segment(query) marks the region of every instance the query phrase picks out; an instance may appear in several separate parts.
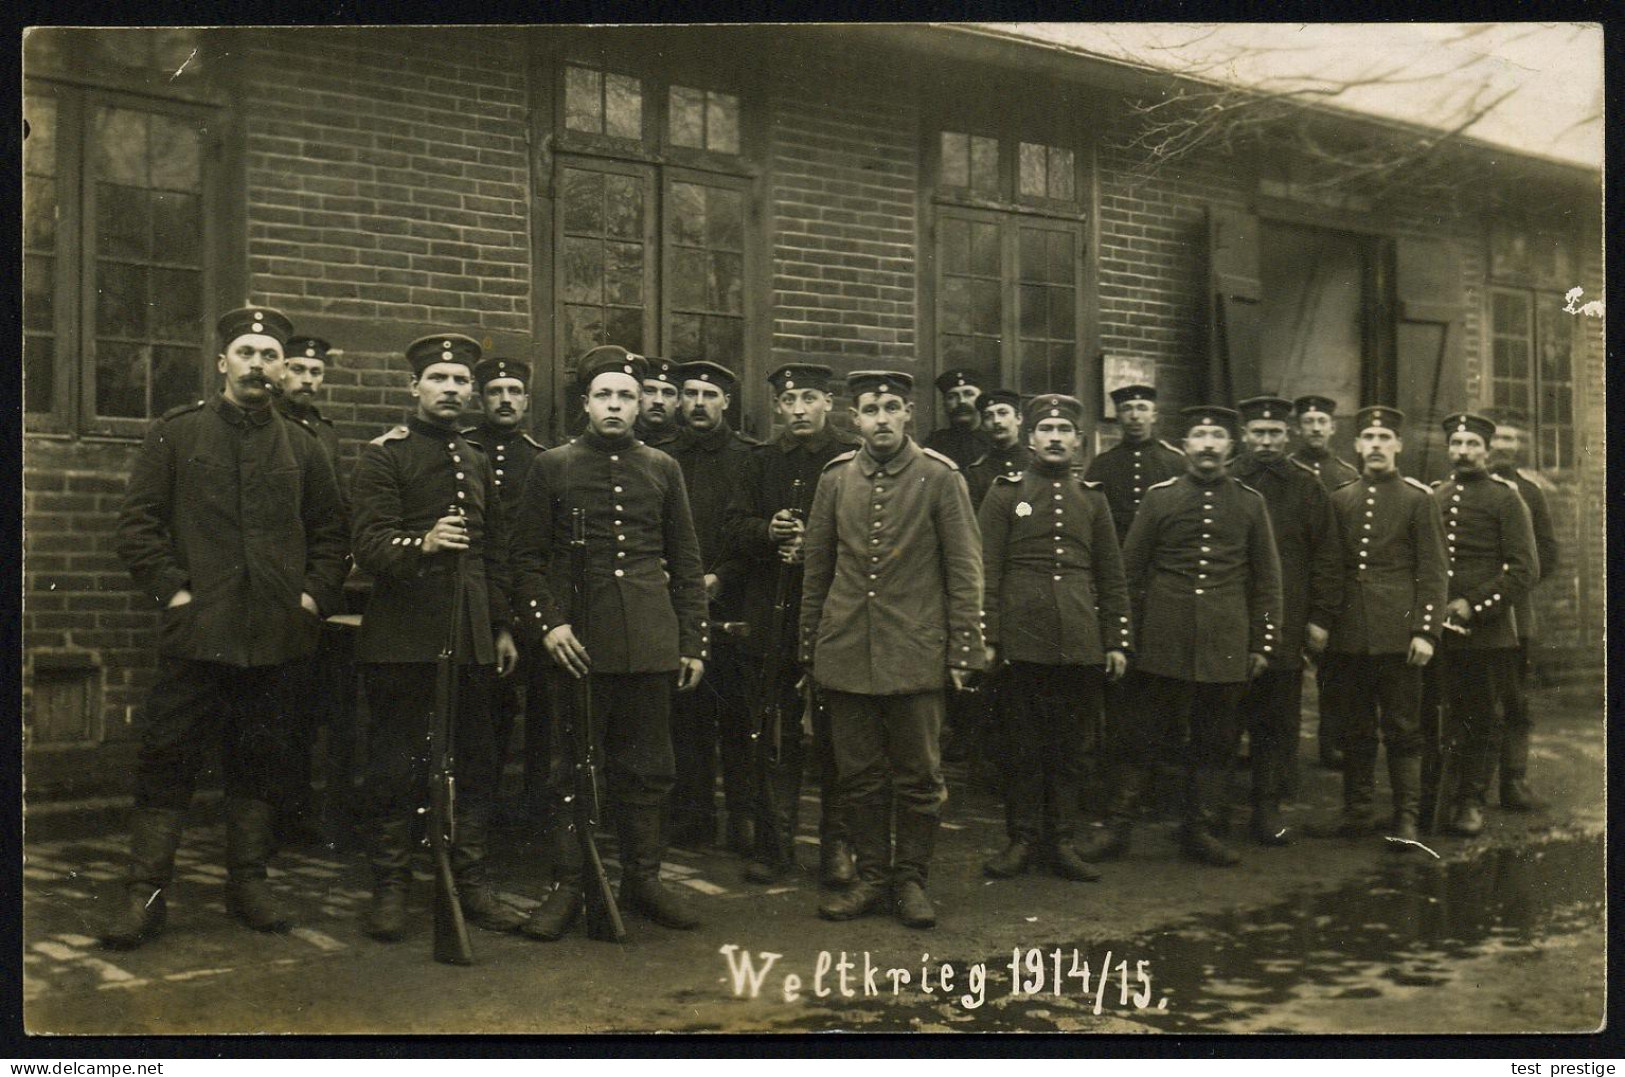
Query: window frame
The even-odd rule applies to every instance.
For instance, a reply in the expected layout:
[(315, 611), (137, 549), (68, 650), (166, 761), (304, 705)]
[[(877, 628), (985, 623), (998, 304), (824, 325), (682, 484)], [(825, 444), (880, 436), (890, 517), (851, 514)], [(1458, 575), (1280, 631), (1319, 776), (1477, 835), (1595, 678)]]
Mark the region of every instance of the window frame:
[[(1577, 339), (1582, 335), (1570, 324), (1568, 356), (1569, 418), (1566, 424), (1546, 418), (1544, 403), (1546, 383), (1542, 371), (1540, 349), (1542, 318), (1573, 317), (1562, 311), (1562, 292), (1527, 282), (1493, 282), (1485, 289), (1484, 338), (1488, 344), (1484, 366), (1485, 399), (1494, 406), (1496, 381), (1521, 381), (1527, 390), (1526, 404), (1518, 409), (1527, 417), (1530, 464), (1541, 472), (1560, 475), (1573, 472), (1579, 467), (1580, 447), (1580, 428), (1576, 398), (1579, 380), (1576, 374)], [(1497, 331), (1495, 324), (1495, 304), (1498, 296), (1512, 296), (1524, 302), (1527, 318), (1527, 331), (1523, 339), (1527, 347), (1528, 374), (1526, 379), (1500, 378), (1495, 374), (1495, 340), (1509, 336)], [(1557, 462), (1547, 459), (1544, 443), (1548, 425), (1557, 430), (1566, 429), (1570, 434), (1568, 458)]]
[(198, 329), (199, 386), (212, 386), (215, 366), (211, 324), (206, 312), (217, 303), (222, 280), (223, 213), (226, 200), (218, 130), (221, 107), (194, 97), (161, 97), (102, 84), (88, 84), (42, 75), (25, 78), (25, 93), (54, 97), (57, 102), (57, 147), (58, 217), (53, 294), (55, 340), (53, 400), (50, 412), (24, 412), (24, 431), (31, 434), (124, 440), (141, 438), (159, 413), (138, 417), (101, 416), (96, 413), (96, 305), (95, 180), (87, 174), (90, 110), (101, 105), (181, 118), (197, 133), (199, 141), (199, 196), (203, 233), (199, 241), (202, 315)]

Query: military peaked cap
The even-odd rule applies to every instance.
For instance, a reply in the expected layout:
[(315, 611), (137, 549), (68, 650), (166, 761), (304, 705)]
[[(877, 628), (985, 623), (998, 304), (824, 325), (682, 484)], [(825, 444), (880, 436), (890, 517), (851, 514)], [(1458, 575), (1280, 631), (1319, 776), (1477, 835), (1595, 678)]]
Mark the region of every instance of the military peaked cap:
[(240, 336), (255, 334), (270, 336), (285, 348), (293, 332), (292, 323), (285, 314), (268, 306), (250, 306), (231, 311), (221, 316), (217, 324), (217, 331), (221, 345), (225, 346)]

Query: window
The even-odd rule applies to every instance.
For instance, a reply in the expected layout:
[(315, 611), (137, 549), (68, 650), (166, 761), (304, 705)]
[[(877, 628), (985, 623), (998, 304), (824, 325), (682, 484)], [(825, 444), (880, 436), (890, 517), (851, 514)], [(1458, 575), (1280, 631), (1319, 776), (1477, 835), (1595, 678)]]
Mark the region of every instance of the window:
[(750, 181), (744, 151), (744, 101), (739, 93), (652, 71), (636, 76), (613, 73), (612, 66), (571, 60), (562, 63), (562, 123), (551, 168), (554, 201), (553, 264), (555, 350), (561, 370), (572, 370), (579, 356), (603, 342), (677, 361), (709, 359), (743, 373), (747, 327), (746, 269)]
[(933, 200), (936, 265), (935, 334), (939, 370), (963, 366), (980, 371), (1025, 394), (1077, 391), (1080, 354), (1079, 319), (1084, 242), (1075, 151), (1062, 147), (949, 130), (937, 138), (936, 196)]
[[(210, 196), (211, 154), (204, 138), (210, 107), (40, 79), (25, 85), (24, 212), (24, 404), (30, 431), (138, 436), (152, 418), (178, 403), (197, 398), (209, 382), (210, 342), (205, 317), (212, 276), (208, 253), (216, 225)], [(88, 45), (118, 55), (122, 62), (185, 60), (194, 51), (173, 35), (119, 34), (112, 47), (103, 39), (77, 39), (76, 57)]]
[(1573, 316), (1565, 313), (1561, 296), (1554, 292), (1496, 288), (1491, 290), (1491, 393), (1493, 406), (1513, 409), (1530, 417), (1534, 463), (1541, 470), (1554, 470), (1575, 466), (1575, 451), (1573, 347)]

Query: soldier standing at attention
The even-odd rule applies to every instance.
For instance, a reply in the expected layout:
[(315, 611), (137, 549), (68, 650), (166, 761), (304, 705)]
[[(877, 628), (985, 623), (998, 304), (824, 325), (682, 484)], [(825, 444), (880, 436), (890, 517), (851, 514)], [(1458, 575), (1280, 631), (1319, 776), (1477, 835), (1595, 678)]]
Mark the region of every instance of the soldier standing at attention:
[(1070, 470), (1080, 442), (1081, 404), (1073, 397), (1052, 394), (1034, 398), (1027, 411), (1032, 458), (1022, 475), (998, 475), (978, 515), (983, 544), (987, 664), (1008, 663), (1010, 675), (998, 698), (1009, 846), (984, 865), (984, 873), (999, 879), (1024, 873), (1037, 846), (1057, 876), (1088, 882), (1100, 877), (1074, 850), (1081, 758), (1095, 746), (1100, 733), (1103, 683), (1123, 676), (1132, 639), (1128, 597), (1114, 525), (1099, 485), (1076, 479)]
[[(1291, 455), (1290, 459), (1309, 467), (1319, 479), (1328, 494), (1360, 478), (1360, 470), (1332, 453), (1331, 440), (1336, 430), (1335, 401), (1323, 395), (1308, 394), (1296, 398), (1293, 405), (1300, 445)], [(1316, 676), (1319, 714), (1318, 754), (1320, 765), (1335, 770), (1342, 765), (1339, 690), (1332, 674), (1322, 667)], [(1290, 781), (1296, 786), (1295, 770)]]
[[(529, 363), (504, 357), (486, 357), (475, 366), (474, 375), (482, 420), (462, 433), (486, 453), (510, 536), (531, 463), (547, 447), (524, 429), (532, 400), (528, 388), (532, 373)], [(537, 660), (540, 656), (521, 652), (518, 673), (497, 682), (495, 706), (495, 737), (497, 774), (502, 775), (514, 725), (523, 714), (523, 757), (525, 814), (534, 816), (541, 806), (542, 791), (548, 775), (551, 726), (545, 663)]]
[[(960, 691), (985, 660), (981, 629), (982, 570), (980, 544), (965, 482), (949, 458), (916, 445), (905, 430), (912, 416), (910, 375), (862, 370), (847, 377), (862, 448), (832, 458), (820, 478), (807, 526), (805, 579), (801, 613), (801, 657), (826, 695), (839, 777), (839, 794), (856, 857), (858, 878), (851, 888), (826, 898), (818, 910), (825, 919), (846, 920), (874, 912), (890, 899), (906, 927), (931, 928), (937, 914), (924, 891), (946, 789), (939, 759), (945, 681)], [(891, 849), (895, 806), (896, 849)]]
[[(1499, 804), (1505, 810), (1530, 811), (1544, 806), (1530, 790), (1527, 780), (1531, 721), (1526, 692), (1533, 672), (1532, 656), (1536, 648), (1536, 618), (1532, 600), (1528, 597), (1514, 608), (1518, 631), (1519, 661), (1503, 698), (1503, 735), (1500, 757)], [(1521, 415), (1508, 411), (1496, 416), (1496, 429), (1491, 444), (1490, 466), (1493, 474), (1515, 483), (1531, 515), (1539, 567), (1535, 582), (1551, 577), (1558, 566), (1559, 552), (1546, 492), (1551, 485), (1539, 472), (1525, 466), (1528, 448), (1527, 422)]]
[(524, 919), (495, 896), (484, 867), (498, 780), (493, 675), (508, 677), (517, 665), (517, 653), (511, 633), (507, 531), (493, 470), (481, 449), (461, 435), (456, 424), (471, 400), (481, 346), (466, 335), (446, 333), (422, 337), (406, 347), (414, 409), (405, 421), (365, 446), (353, 477), (353, 545), (358, 564), (375, 578), (357, 646), (372, 722), (368, 740), (367, 795), (373, 815), (373, 894), (363, 930), (372, 938), (390, 943), (404, 938), (414, 821), (428, 798), (428, 740), (435, 717), (436, 662), (447, 641), (454, 588), (465, 589), (465, 623), (455, 626), (459, 706), (455, 730), (457, 795), (452, 865), (465, 916), (475, 925), (498, 932), (515, 930)]
[(1187, 473), (1149, 488), (1123, 548), (1124, 570), (1135, 611), (1137, 668), (1143, 680), (1135, 695), (1135, 725), (1119, 732), (1133, 741), (1104, 834), (1080, 853), (1089, 861), (1120, 855), (1127, 850), (1135, 806), (1149, 782), (1158, 749), (1174, 739), (1170, 731), (1189, 722), (1184, 820), (1179, 839), (1184, 856), (1211, 866), (1230, 866), (1240, 858), (1214, 834), (1225, 786), (1240, 738), (1239, 702), (1249, 681), (1260, 675), (1281, 643), (1282, 602), (1280, 564), (1263, 495), (1225, 473), (1234, 435), (1236, 412), (1222, 407), (1185, 408)]
[(1290, 841), (1279, 811), (1297, 762), (1305, 648), (1317, 655), (1323, 652), (1332, 620), (1341, 602), (1341, 547), (1329, 498), (1312, 469), (1285, 456), (1292, 403), (1278, 397), (1262, 396), (1238, 404), (1246, 451), (1231, 464), (1230, 474), (1264, 495), (1281, 564), (1283, 613), (1277, 649), (1271, 653), (1267, 669), (1251, 681), (1241, 705), (1250, 745), (1252, 771), (1250, 836), (1263, 845), (1284, 845)]
[[(329, 726), (329, 757), (328, 796), (332, 805), (340, 785), (349, 793), (350, 763), (353, 757), (355, 676), (351, 633), (324, 624), (316, 653), (289, 670), (289, 678), (297, 687), (298, 705), (290, 706), (284, 720), (288, 744), (288, 767), (274, 827), (282, 844), (327, 844), (314, 804), (312, 756), (320, 726)], [(346, 483), (340, 469), (339, 438), (334, 422), (321, 413), (315, 399), (324, 381), (331, 345), (324, 338), (297, 336), (288, 339), (274, 403), (282, 414), (314, 430), (336, 475), (344, 521), (348, 520)]]
[[(556, 730), (564, 727), (575, 702), (570, 679), (590, 676), (594, 708), (591, 726), (603, 753), (607, 811), (618, 829), (622, 876), (620, 906), (670, 929), (693, 929), (700, 920), (682, 899), (658, 879), (664, 853), (662, 812), (673, 785), (674, 765), (669, 721), (672, 689), (691, 692), (700, 684), (710, 652), (699, 548), (679, 465), (671, 457), (639, 442), (632, 433), (647, 368), (643, 357), (608, 348), (596, 350), (578, 369), (588, 426), (580, 436), (539, 456), (527, 480), (513, 547), (520, 617), (529, 644), (543, 649), (555, 668)], [(555, 886), (524, 927), (526, 936), (551, 941), (563, 937), (584, 907), (583, 862), (566, 799), (572, 795), (571, 777), (561, 771), (569, 752), (555, 752), (554, 802), (549, 821)], [(574, 508), (585, 510), (589, 620), (585, 638), (578, 637), (571, 622), (571, 528)]]
[(285, 746), (280, 728), (288, 664), (310, 656), (317, 643), (323, 614), (340, 608), (345, 541), (338, 491), (331, 467), (312, 428), (280, 416), (271, 401), (291, 327), (285, 315), (266, 306), (226, 313), (217, 324), (223, 391), (210, 400), (171, 409), (152, 425), (138, 454), (117, 524), (117, 552), (138, 585), (161, 610), (158, 668), (141, 730), (128, 873), (102, 940), (111, 947), (136, 948), (164, 928), (174, 859), (207, 746), (217, 737), (223, 742), (228, 910), (256, 931), (284, 930), (290, 922), (268, 886), (266, 864), (273, 852), (272, 817)]
[[(705, 680), (696, 691), (674, 697), (671, 720), (676, 776), (671, 805), (670, 838), (675, 844), (714, 844), (717, 831), (715, 788), (720, 750), (727, 821), (727, 846), (745, 856), (755, 844), (747, 713), (739, 648), (732, 638), (720, 634), (715, 640)], [(743, 477), (754, 441), (732, 430), (725, 415), (737, 382), (733, 372), (715, 363), (701, 361), (684, 364), (677, 369), (685, 428), (668, 450), (681, 467), (700, 548), (703, 573), (711, 623), (740, 621), (747, 562), (739, 555), (726, 527), (725, 513)]]
[(988, 452), (991, 444), (986, 433), (980, 427), (979, 397), (983, 387), (983, 375), (971, 370), (956, 369), (945, 372), (936, 379), (936, 389), (942, 394), (947, 423), (924, 440), (923, 446), (948, 457), (963, 471)]
[[(633, 431), (635, 436), (647, 446), (669, 452), (681, 431), (681, 386), (677, 372), (677, 364), (663, 358), (645, 357), (646, 372), (641, 389), (639, 414)], [(602, 345), (605, 355), (613, 359), (618, 351), (624, 355), (626, 350)], [(581, 360), (584, 369), (589, 356), (595, 356), (601, 349), (595, 349)]]
[[(773, 440), (752, 449), (728, 515), (732, 537), (747, 565), (743, 593), (743, 616), (752, 633), (740, 641), (755, 692), (777, 692), (782, 714), (794, 717), (781, 728), (781, 758), (774, 772), (774, 789), (757, 791), (756, 847), (745, 877), (755, 883), (776, 883), (795, 867), (795, 832), (808, 747), (798, 719), (803, 710), (801, 683), (806, 673), (794, 660), (802, 592), (802, 560), (806, 513), (825, 464), (863, 442), (829, 423), (831, 369), (818, 364), (786, 364), (768, 376), (783, 429)], [(855, 881), (855, 870), (836, 793), (837, 778), (827, 709), (814, 705), (812, 713), (812, 749), (820, 795), (820, 880), (825, 886), (844, 887)], [(779, 572), (788, 563), (792, 570), (781, 637), (773, 638), (771, 631)], [(784, 654), (777, 685), (757, 685), (766, 654), (775, 647)], [(798, 495), (793, 483), (803, 483)]]
[(996, 478), (1001, 475), (1020, 477), (1031, 459), (1031, 451), (1022, 437), (1021, 395), (1014, 390), (998, 388), (983, 393), (978, 399), (982, 429), (991, 441), (989, 451), (964, 470), (974, 507), (979, 508)]
[(1394, 408), (1373, 405), (1356, 414), (1356, 447), (1363, 469), (1359, 481), (1345, 484), (1331, 495), (1341, 551), (1342, 601), (1331, 627), (1322, 673), (1343, 686), (1346, 722), (1342, 735), (1344, 804), (1338, 822), (1309, 828), (1314, 836), (1365, 837), (1378, 829), (1372, 804), (1379, 729), (1386, 754), (1393, 805), (1391, 850), (1403, 852), (1418, 838), (1422, 736), (1420, 729), (1423, 667), (1432, 659), (1443, 621), (1446, 573), (1440, 516), (1424, 484), (1400, 474), (1398, 466), (1404, 415)]
[(1495, 432), (1495, 424), (1482, 416), (1462, 412), (1443, 420), (1454, 474), (1434, 487), (1433, 495), (1444, 521), (1450, 566), (1447, 611), (1449, 624), (1464, 627), (1466, 633), (1448, 632), (1443, 639), (1441, 686), (1449, 728), (1442, 750), (1454, 752), (1460, 763), (1447, 829), (1456, 834), (1472, 837), (1480, 832), (1488, 783), (1497, 763), (1501, 745), (1500, 708), (1518, 671), (1518, 631), (1514, 611), (1541, 572), (1530, 514), (1515, 484), (1488, 471), (1489, 447)]
[(1156, 437), (1158, 416), (1156, 389), (1146, 385), (1121, 386), (1111, 392), (1122, 435), (1120, 443), (1094, 457), (1085, 474), (1087, 480), (1100, 483), (1110, 505), (1120, 544), (1125, 539), (1146, 491), (1153, 485), (1187, 473), (1187, 461), (1179, 449)]

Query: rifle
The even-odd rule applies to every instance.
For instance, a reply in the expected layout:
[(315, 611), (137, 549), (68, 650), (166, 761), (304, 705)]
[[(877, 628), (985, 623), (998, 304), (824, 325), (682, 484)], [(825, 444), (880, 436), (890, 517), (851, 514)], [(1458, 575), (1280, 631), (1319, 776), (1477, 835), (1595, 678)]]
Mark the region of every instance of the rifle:
[[(594, 836), (600, 815), (595, 740), (593, 728), (591, 674), (576, 678), (568, 739), (572, 749), (573, 779), (572, 811), (585, 873), (586, 934), (593, 940), (620, 942), (625, 938), (625, 928)], [(571, 525), (572, 631), (584, 645), (588, 634), (590, 594), (585, 511), (581, 508), (571, 509)]]
[(465, 598), (463, 578), (464, 551), (457, 551), (453, 573), (453, 592), (447, 636), (437, 661), (434, 715), (430, 740), (431, 780), (431, 808), (428, 834), (434, 872), (433, 955), (437, 962), (469, 966), (475, 960), (451, 865), (451, 850), (454, 840), (455, 784), (455, 761), (454, 744), (458, 690), (457, 645), (465, 612)]
[[(799, 736), (800, 714), (785, 715), (778, 687), (783, 673), (783, 639), (798, 563), (780, 561), (768, 634), (764, 642), (764, 657), (752, 707), (754, 719), (751, 738), (758, 792), (765, 810), (759, 814), (770, 830), (776, 830), (781, 817), (774, 802), (775, 792), (774, 777), (781, 762), (785, 720), (792, 720)], [(806, 512), (801, 506), (806, 483), (798, 478), (792, 482), (790, 511), (798, 518), (804, 518)], [(787, 848), (794, 835), (762, 834), (763, 843), (774, 849)]]

